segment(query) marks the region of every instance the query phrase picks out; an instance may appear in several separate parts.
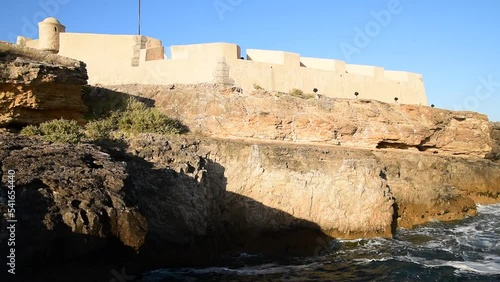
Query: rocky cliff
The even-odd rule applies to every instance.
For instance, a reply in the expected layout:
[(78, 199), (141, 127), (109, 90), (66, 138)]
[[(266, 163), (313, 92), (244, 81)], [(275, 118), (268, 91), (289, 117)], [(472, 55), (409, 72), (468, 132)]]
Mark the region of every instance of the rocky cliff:
[(492, 126), (485, 115), (471, 112), (457, 112), (431, 108), (426, 106), (389, 104), (373, 100), (341, 99), (334, 99), (317, 95), (316, 98), (296, 97), (283, 93), (272, 93), (261, 90), (250, 93), (242, 93), (239, 89), (231, 88), (226, 89), (211, 85), (184, 85), (160, 86), (138, 85), (121, 85), (109, 87), (121, 92), (153, 99), (156, 106), (169, 115), (177, 117), (190, 127), (193, 132), (199, 132), (208, 136), (238, 138), (254, 138), (305, 143), (337, 145), (345, 147), (395, 149), (444, 155), (476, 157), (482, 158), (492, 150), (492, 141), (490, 137)]
[[(36, 139), (24, 137), (12, 134), (2, 133), (0, 137), (0, 161), (2, 180), (2, 213), (6, 212), (7, 194), (6, 184), (9, 169), (15, 171), (14, 183), (15, 187), (16, 210), (15, 217), (18, 221), (17, 241), (19, 246), (18, 258), (37, 258), (36, 254), (45, 252), (57, 256), (62, 256), (88, 253), (96, 250), (105, 244), (103, 238), (117, 238), (124, 245), (137, 250), (143, 245), (148, 228), (146, 220), (135, 207), (129, 205), (124, 196), (125, 183), (127, 176), (125, 164), (111, 160), (109, 155), (90, 145), (49, 144)], [(2, 247), (6, 247), (6, 243), (2, 241)]]
[(500, 161), (500, 122), (493, 122), (491, 123), (492, 127), (491, 138), (493, 139), (494, 143), (492, 151), (487, 156), (487, 158), (492, 160), (493, 161)]
[[(225, 191), (257, 200), (264, 205), (314, 223), (326, 234), (336, 238), (354, 238), (380, 236), (391, 237), (396, 227), (410, 227), (433, 220), (457, 220), (475, 214), (475, 204), (498, 202), (500, 193), (500, 165), (481, 159), (470, 159), (394, 151), (347, 149), (334, 146), (320, 146), (289, 144), (274, 142), (244, 141), (207, 138), (192, 142), (198, 155), (204, 156), (221, 166), (224, 170)], [(226, 215), (245, 225), (248, 230), (284, 230), (293, 225), (261, 210), (248, 209), (244, 202), (230, 202), (226, 199), (223, 203), (235, 211), (245, 210), (249, 213), (237, 213)], [(161, 153), (161, 144), (168, 141), (159, 137), (153, 140), (131, 141), (130, 150), (152, 162), (166, 164), (173, 158), (168, 154)]]
[(86, 109), (81, 99), (81, 86), (87, 83), (87, 76), (85, 64), (78, 61), (45, 52), (0, 41), (0, 126), (15, 125), (38, 124), (48, 120), (61, 118), (78, 120), (83, 122), (83, 115)]

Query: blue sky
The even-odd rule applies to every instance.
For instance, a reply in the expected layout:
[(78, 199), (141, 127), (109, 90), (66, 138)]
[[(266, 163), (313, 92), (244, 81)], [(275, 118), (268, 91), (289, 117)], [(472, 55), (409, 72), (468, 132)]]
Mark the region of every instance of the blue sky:
[[(183, 44), (214, 42), (229, 42), (239, 44), (243, 50), (247, 48), (282, 50), (297, 52), (303, 56), (328, 58), (344, 60), (349, 63), (381, 66), (390, 70), (404, 70), (423, 74), (429, 102), (441, 108), (472, 110), (487, 114), (491, 120), (500, 121), (500, 1), (496, 0), (286, 0), (142, 0), (142, 34), (162, 39), (165, 46)], [(46, 16), (55, 16), (66, 26), (68, 32), (137, 34), (137, 12), (138, 0), (2, 0), (0, 7), (0, 40), (13, 41), (16, 35), (37, 36), (34, 24)]]

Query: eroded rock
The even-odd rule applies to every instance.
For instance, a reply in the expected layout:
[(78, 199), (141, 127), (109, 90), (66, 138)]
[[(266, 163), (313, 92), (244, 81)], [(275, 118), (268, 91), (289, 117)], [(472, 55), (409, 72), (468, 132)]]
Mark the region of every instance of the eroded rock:
[(30, 48), (0, 41), (0, 126), (36, 124), (49, 120), (62, 118), (67, 119), (72, 119), (82, 122), (86, 108), (81, 99), (81, 86), (86, 84), (88, 79), (85, 64), (75, 60)]
[[(38, 260), (43, 252), (64, 258), (69, 258), (99, 250), (108, 243), (110, 239), (116, 238), (125, 246), (138, 250), (144, 242), (148, 229), (146, 220), (137, 208), (128, 203), (124, 193), (125, 181), (127, 177), (125, 164), (113, 161), (108, 154), (99, 151), (94, 145), (49, 144), (40, 140), (2, 132), (0, 136), (0, 163), (3, 175), (2, 184), (7, 183), (7, 174), (9, 170), (15, 170), (16, 218), (18, 220), (17, 237), (19, 248), (18, 258), (23, 261)], [(6, 196), (7, 188), (2, 186), (2, 197)]]
[(492, 127), (486, 115), (470, 112), (458, 112), (433, 108), (425, 106), (390, 104), (372, 100), (337, 99), (325, 97), (314, 99), (302, 99), (282, 93), (272, 93), (264, 91), (256, 91), (252, 93), (242, 93), (211, 85), (177, 85), (174, 90), (163, 86), (147, 85), (120, 85), (110, 87), (114, 90), (155, 100), (155, 106), (167, 114), (183, 121), (192, 131), (215, 137), (236, 138), (256, 138), (268, 140), (290, 141), (302, 143), (324, 144), (373, 149), (400, 149), (410, 151), (459, 156), (484, 158), (486, 154), (490, 153), (493, 145), (490, 135)]

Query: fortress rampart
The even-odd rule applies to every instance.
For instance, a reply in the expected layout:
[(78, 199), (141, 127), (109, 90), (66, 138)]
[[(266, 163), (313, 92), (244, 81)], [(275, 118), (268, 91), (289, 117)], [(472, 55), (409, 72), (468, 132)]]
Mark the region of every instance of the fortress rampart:
[(162, 41), (145, 36), (73, 33), (65, 32), (65, 27), (54, 18), (48, 18), (39, 24), (39, 40), (19, 37), (18, 44), (40, 49), (82, 61), (87, 64), (90, 84), (157, 84), (164, 85), (178, 83), (186, 84), (201, 83), (215, 83), (240, 87), (245, 91), (251, 91), (257, 85), (267, 90), (273, 91), (288, 92), (294, 88), (300, 89), (306, 93), (312, 93), (314, 88), (318, 89), (318, 93), (329, 97), (354, 98), (354, 93), (359, 92), (359, 98), (391, 102), (397, 97), (399, 103), (428, 105), (422, 75), (407, 72), (386, 70), (381, 67), (347, 64), (343, 61), (336, 60), (302, 57), (296, 53), (280, 51), (246, 49), (246, 58), (242, 58), (239, 45), (227, 43), (217, 43), (171, 46), (171, 58), (166, 58)]

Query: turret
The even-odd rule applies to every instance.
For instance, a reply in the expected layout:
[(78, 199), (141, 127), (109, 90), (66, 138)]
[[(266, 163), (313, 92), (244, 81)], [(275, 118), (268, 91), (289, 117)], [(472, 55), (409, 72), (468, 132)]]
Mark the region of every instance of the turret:
[(59, 35), (61, 32), (65, 32), (65, 26), (60, 23), (56, 18), (50, 17), (39, 23), (39, 38), (38, 49), (46, 51), (53, 53), (58, 53), (59, 51), (60, 38)]

